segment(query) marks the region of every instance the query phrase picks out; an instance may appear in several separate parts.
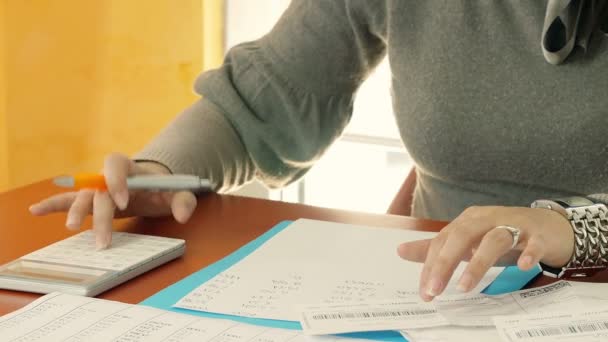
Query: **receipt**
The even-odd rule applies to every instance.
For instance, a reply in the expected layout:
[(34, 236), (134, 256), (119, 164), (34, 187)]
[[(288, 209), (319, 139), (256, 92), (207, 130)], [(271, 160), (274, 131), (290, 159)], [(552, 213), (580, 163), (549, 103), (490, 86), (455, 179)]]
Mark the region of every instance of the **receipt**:
[(582, 304), (573, 287), (569, 282), (561, 281), (543, 287), (528, 289), (497, 296), (479, 295), (447, 296), (438, 300), (436, 304), (439, 312), (446, 318), (450, 325), (461, 326), (493, 326), (492, 317), (502, 315), (512, 315), (542, 312), (567, 308), (583, 308)]
[(504, 341), (513, 342), (542, 342), (558, 340), (564, 342), (599, 342), (608, 340), (608, 308), (601, 310), (577, 311), (572, 312), (552, 313), (496, 317), (494, 319), (498, 333)]
[(569, 282), (561, 281), (544, 287), (519, 291), (497, 296), (492, 296), (481, 294), (473, 294), (451, 295), (442, 296), (429, 303), (422, 302), (417, 296), (411, 296), (408, 300), (394, 301), (379, 301), (363, 303), (306, 306), (301, 308), (301, 322), (304, 332), (311, 335), (386, 330), (404, 330), (445, 326), (478, 327), (493, 327), (492, 317), (502, 315), (514, 315), (562, 309), (566, 307), (582, 309), (582, 304), (574, 292), (573, 286)]
[(399, 331), (409, 342), (461, 342), (484, 341), (495, 342), (500, 340), (500, 338), (495, 328), (496, 327), (475, 327), (445, 326), (440, 327), (417, 329), (412, 329), (405, 331)]
[[(459, 342), (482, 341), (499, 341), (501, 338), (495, 326), (487, 327), (455, 326), (444, 326), (430, 328), (410, 329), (401, 332), (409, 341), (416, 342)], [(585, 310), (602, 310), (608, 307), (608, 284), (596, 283), (574, 282), (568, 282), (574, 288), (574, 295), (578, 297), (582, 304)], [(543, 296), (536, 296), (540, 292), (531, 290), (528, 293), (527, 299), (533, 298), (538, 301), (534, 304), (539, 306), (537, 307), (532, 306), (525, 309), (531, 311), (544, 312), (564, 310), (569, 304), (564, 303), (564, 307), (560, 308), (552, 305), (546, 307), (543, 302)], [(572, 336), (563, 334), (561, 335), (552, 335), (550, 340), (568, 341)], [(584, 341), (595, 341), (586, 335)], [(516, 341), (525, 342), (534, 340), (526, 339), (515, 340)]]

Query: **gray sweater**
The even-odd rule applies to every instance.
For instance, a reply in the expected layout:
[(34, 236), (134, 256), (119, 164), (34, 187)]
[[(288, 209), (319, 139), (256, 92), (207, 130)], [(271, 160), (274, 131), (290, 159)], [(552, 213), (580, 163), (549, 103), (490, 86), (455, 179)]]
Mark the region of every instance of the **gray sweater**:
[(258, 40), (242, 44), (230, 50), (221, 68), (201, 74), (194, 87), (203, 98), (184, 112), (135, 158), (159, 161), (175, 172), (196, 174), (212, 179), (220, 192), (231, 189), (257, 177), (273, 188), (283, 186), (301, 177), (339, 136), (350, 119), (354, 97), (359, 86), (384, 56), (388, 55), (392, 74), (393, 107), (403, 142), (416, 164), (418, 180), (413, 207), (413, 216), (450, 220), (470, 205), (501, 205), (528, 206), (534, 199), (566, 195), (608, 192), (608, 37), (595, 33), (586, 54), (576, 49), (561, 66), (545, 62), (540, 45), (546, 1), (426, 0), (294, 0), (270, 33)]

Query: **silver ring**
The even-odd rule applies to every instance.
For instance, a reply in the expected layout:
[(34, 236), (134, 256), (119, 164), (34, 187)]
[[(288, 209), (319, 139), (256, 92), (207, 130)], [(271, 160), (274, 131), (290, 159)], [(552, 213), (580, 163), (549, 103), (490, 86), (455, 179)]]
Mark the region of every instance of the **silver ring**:
[(511, 235), (513, 240), (512, 244), (510, 248), (512, 249), (513, 248), (518, 244), (521, 232), (519, 228), (516, 228), (511, 226), (503, 225), (499, 225), (501, 226), (496, 226), (495, 229), (503, 229), (508, 231)]

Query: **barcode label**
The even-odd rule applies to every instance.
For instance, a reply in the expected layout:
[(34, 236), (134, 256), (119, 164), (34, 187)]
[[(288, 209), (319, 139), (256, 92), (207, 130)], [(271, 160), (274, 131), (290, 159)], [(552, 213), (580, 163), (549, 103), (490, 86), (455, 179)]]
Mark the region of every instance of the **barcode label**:
[(419, 310), (397, 311), (369, 312), (361, 312), (339, 313), (334, 313), (318, 314), (312, 315), (312, 319), (317, 320), (331, 320), (352, 319), (381, 318), (400, 317), (416, 315), (422, 315), (435, 314), (437, 310), (431, 309), (421, 309)]
[(555, 336), (576, 334), (593, 332), (602, 331), (608, 330), (608, 322), (598, 322), (594, 323), (589, 323), (585, 324), (556, 327), (538, 328), (521, 330), (513, 333), (519, 339), (525, 339), (541, 337), (550, 337)]
[(301, 324), (305, 334), (317, 335), (334, 334), (365, 331), (398, 330), (434, 327), (448, 324), (444, 317), (439, 314), (433, 303), (423, 303), (416, 301), (398, 301), (384, 300), (371, 303), (360, 303), (321, 305), (305, 307), (301, 312)]

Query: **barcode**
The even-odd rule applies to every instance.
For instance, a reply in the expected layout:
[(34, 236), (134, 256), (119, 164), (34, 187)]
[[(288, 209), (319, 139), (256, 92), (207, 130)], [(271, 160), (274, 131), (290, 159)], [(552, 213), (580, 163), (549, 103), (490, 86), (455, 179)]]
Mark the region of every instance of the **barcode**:
[(312, 316), (312, 319), (317, 320), (331, 320), (342, 319), (365, 318), (377, 318), (396, 317), (418, 315), (424, 315), (437, 313), (435, 309), (417, 309), (419, 310), (397, 311), (368, 312), (335, 313), (325, 314), (317, 314)]
[(519, 339), (524, 339), (538, 337), (546, 337), (572, 334), (592, 332), (600, 331), (604, 330), (608, 330), (608, 322), (599, 322), (597, 323), (591, 323), (587, 324), (573, 325), (561, 327), (554, 327), (542, 328), (534, 329), (522, 330), (515, 332), (515, 336)]
[(567, 287), (571, 287), (572, 286), (569, 282), (561, 281), (563, 282), (558, 282), (547, 286), (535, 289), (520, 293), (519, 294), (521, 298), (526, 298), (533, 297), (544, 294)]

